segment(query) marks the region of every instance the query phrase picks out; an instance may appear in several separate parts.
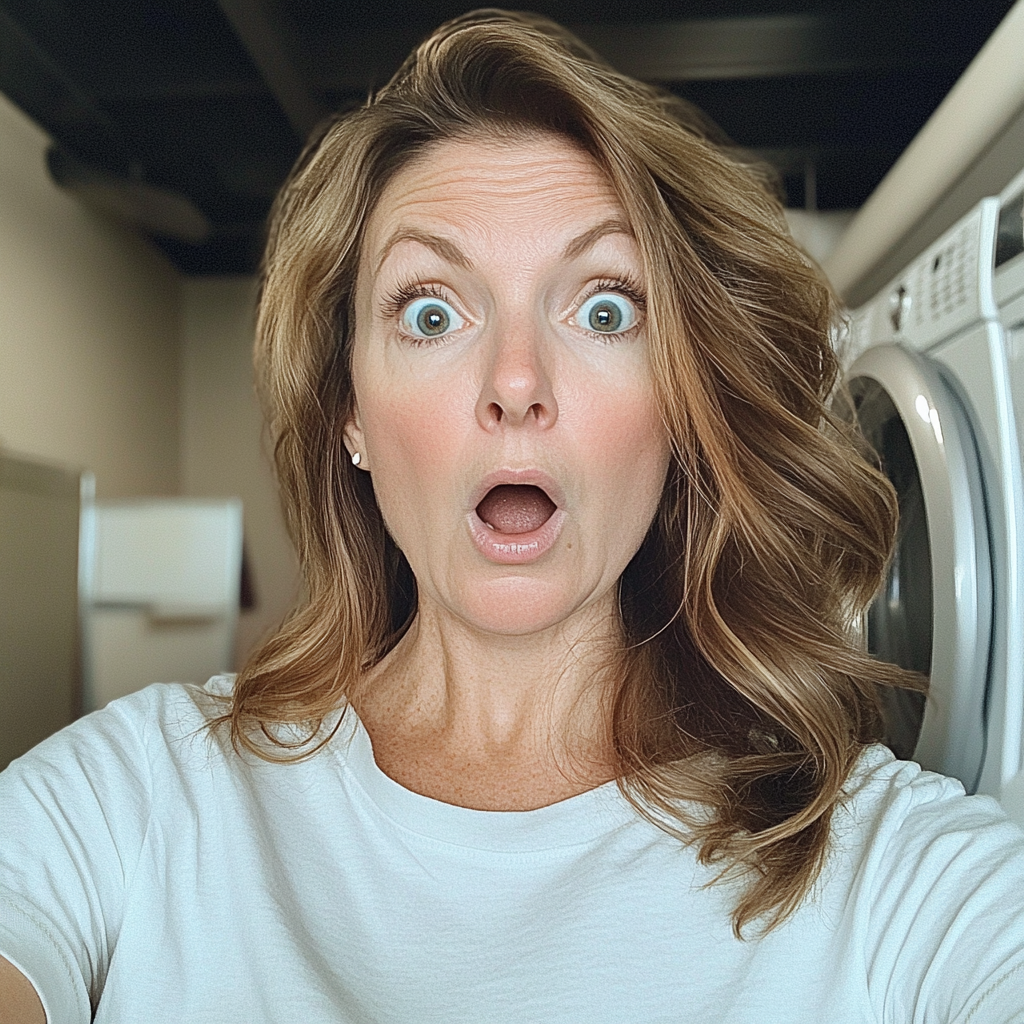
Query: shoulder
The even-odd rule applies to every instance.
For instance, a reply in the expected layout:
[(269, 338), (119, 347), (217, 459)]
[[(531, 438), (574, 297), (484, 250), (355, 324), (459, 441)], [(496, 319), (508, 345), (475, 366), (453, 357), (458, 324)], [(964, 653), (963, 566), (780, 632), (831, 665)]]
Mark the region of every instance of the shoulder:
[(1012, 980), (1024, 973), (1024, 832), (1009, 820), (994, 798), (967, 795), (959, 782), (896, 759), (884, 747), (868, 748), (854, 768), (833, 819), (833, 852), (823, 880), (832, 893), (827, 902), (863, 956), (869, 985), (897, 1019), (910, 1007), (980, 1009), (996, 1012), (1012, 994)]
[(143, 852), (155, 836), (186, 837), (204, 773), (196, 767), (217, 759), (232, 769), (221, 745), (202, 743), (211, 753), (198, 757), (193, 753), (217, 705), (225, 706), (232, 680), (223, 677), (202, 687), (163, 684), (146, 687), (80, 719), (45, 740), (0, 772), (0, 909), (0, 954), (20, 965), (43, 995), (50, 1019), (88, 1019), (89, 993), (97, 991), (128, 906), (135, 879), (145, 876)]
[(832, 821), (833, 852), (852, 869), (864, 885), (892, 888), (899, 879), (942, 877), (950, 881), (959, 876), (965, 884), (972, 883), (982, 874), (988, 875), (995, 864), (1004, 864), (1024, 882), (1024, 831), (1011, 822), (997, 802), (989, 796), (968, 796), (959, 781), (925, 770), (915, 763), (898, 760), (885, 748), (877, 744), (865, 750), (852, 771)]
[(836, 842), (863, 849), (865, 855), (880, 855), (889, 847), (904, 848), (908, 845), (939, 842), (945, 839), (956, 845), (971, 838), (1003, 842), (1011, 849), (1024, 849), (1024, 832), (1010, 821), (998, 803), (989, 796), (968, 796), (959, 781), (923, 769), (916, 763), (899, 760), (884, 746), (874, 745), (863, 751), (844, 788), (844, 795), (835, 815), (833, 830)]
[[(8, 785), (16, 778), (64, 778), (71, 774), (84, 774), (91, 780), (118, 777), (142, 782), (156, 765), (169, 760), (181, 761), (185, 751), (208, 733), (207, 727), (214, 717), (229, 707), (233, 676), (217, 676), (202, 687), (182, 684), (154, 684), (111, 702), (103, 708), (82, 717), (40, 743), (10, 765), (2, 774)], [(205, 744), (222, 751), (223, 743)]]
[(57, 857), (59, 851), (79, 850), (95, 861), (125, 865), (133, 862), (155, 817), (178, 821), (204, 791), (218, 789), (214, 781), (237, 770), (230, 743), (206, 729), (218, 705), (225, 708), (232, 681), (227, 677), (213, 680), (204, 687), (159, 683), (117, 700), (67, 726), (15, 760), (0, 775), (0, 821), (18, 822), (19, 843), (9, 842), (0, 851), (0, 876), (26, 871), (42, 857)]

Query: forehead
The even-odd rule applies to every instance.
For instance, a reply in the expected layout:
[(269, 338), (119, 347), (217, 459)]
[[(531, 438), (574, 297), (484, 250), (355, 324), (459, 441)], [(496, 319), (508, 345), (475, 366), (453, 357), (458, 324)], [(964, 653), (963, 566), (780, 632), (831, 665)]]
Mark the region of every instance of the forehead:
[(407, 227), (465, 236), (492, 237), (497, 230), (508, 243), (518, 234), (537, 240), (541, 234), (557, 245), (595, 223), (612, 219), (627, 221), (619, 199), (606, 175), (590, 155), (568, 141), (553, 136), (530, 136), (519, 139), (476, 138), (435, 143), (393, 177), (368, 222), (364, 254), (376, 267), (389, 238)]

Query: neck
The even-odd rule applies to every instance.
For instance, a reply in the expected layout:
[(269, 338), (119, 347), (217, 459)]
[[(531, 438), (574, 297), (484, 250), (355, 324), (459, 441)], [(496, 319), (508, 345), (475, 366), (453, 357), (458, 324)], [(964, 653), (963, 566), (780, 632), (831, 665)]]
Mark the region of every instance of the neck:
[[(616, 679), (614, 654), (621, 634), (613, 594), (604, 602), (584, 609), (562, 624), (525, 636), (484, 633), (434, 605), (422, 602), (410, 631), (380, 665), (369, 673), (352, 701), (374, 744), (375, 755), (381, 768), (411, 788), (447, 799), (438, 780), (448, 778), (466, 806), (536, 805), (579, 792), (614, 777), (610, 730), (610, 709)], [(487, 791), (466, 795), (470, 777)], [(435, 781), (425, 786), (424, 775)]]

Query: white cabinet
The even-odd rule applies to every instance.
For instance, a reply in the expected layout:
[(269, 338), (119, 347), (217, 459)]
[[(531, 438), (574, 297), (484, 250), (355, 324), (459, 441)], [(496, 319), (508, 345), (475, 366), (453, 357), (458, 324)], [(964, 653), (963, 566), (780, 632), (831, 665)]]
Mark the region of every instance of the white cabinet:
[(239, 603), (242, 538), (242, 505), (236, 500), (165, 499), (96, 503), (83, 509), (83, 552), (82, 573), (86, 710), (94, 709), (153, 682), (204, 682), (213, 674), (232, 670)]

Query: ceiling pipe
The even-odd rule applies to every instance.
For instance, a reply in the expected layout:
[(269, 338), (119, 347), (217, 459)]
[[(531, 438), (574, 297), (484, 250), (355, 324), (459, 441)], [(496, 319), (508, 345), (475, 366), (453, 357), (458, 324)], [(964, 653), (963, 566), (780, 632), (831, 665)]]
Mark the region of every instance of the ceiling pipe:
[(186, 197), (138, 180), (123, 178), (88, 164), (56, 146), (51, 146), (46, 155), (47, 166), (53, 180), (62, 188), (74, 194), (88, 205), (150, 234), (196, 244), (204, 242), (211, 234), (212, 226), (204, 214)]
[(846, 296), (957, 182), (1024, 105), (1024, 0), (1018, 0), (936, 110), (866, 202), (822, 267), (840, 295)]

